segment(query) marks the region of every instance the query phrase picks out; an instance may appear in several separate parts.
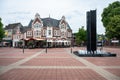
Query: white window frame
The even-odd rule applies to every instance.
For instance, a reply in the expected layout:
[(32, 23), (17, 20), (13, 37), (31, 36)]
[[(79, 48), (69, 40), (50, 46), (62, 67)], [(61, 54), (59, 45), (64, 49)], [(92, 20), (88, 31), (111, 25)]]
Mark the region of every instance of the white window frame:
[(52, 34), (50, 29), (49, 31), (48, 29), (48, 35), (51, 35)]

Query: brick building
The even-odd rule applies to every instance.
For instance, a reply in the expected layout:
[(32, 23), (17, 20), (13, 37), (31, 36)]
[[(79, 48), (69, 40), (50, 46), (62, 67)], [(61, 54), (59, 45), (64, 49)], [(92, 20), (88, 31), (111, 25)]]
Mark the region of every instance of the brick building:
[[(35, 18), (30, 21), (28, 25), (29, 26), (24, 26), (16, 27), (15, 30), (16, 30), (15, 33), (12, 34), (12, 46), (14, 47), (18, 46), (19, 41), (20, 42), (24, 42), (23, 43), (24, 46), (28, 46), (30, 42), (32, 43), (34, 47), (43, 47), (46, 43), (44, 42), (47, 42), (47, 46), (50, 47), (68, 46), (72, 45), (71, 44), (72, 31), (70, 27), (65, 18), (65, 16), (61, 16), (63, 17), (59, 20), (48, 17), (49, 18), (41, 18), (39, 14), (37, 13), (36, 12)], [(15, 28), (11, 29), (14, 30), (14, 29)]]

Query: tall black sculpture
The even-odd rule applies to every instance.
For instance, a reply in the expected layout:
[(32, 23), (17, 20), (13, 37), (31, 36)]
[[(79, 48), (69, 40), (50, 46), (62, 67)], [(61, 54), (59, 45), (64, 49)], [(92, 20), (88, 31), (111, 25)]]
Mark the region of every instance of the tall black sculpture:
[(88, 11), (87, 14), (87, 52), (86, 50), (82, 50), (74, 51), (73, 53), (78, 56), (83, 57), (114, 57), (117, 55), (114, 53), (107, 52), (105, 51), (97, 50), (97, 40), (96, 36), (97, 38), (96, 32), (97, 34), (96, 29), (96, 10), (90, 10), (92, 11)]
[(97, 48), (96, 43), (97, 42), (96, 39), (96, 10), (90, 10), (92, 11), (88, 11), (87, 14), (87, 52), (90, 53), (94, 54), (95, 53)]

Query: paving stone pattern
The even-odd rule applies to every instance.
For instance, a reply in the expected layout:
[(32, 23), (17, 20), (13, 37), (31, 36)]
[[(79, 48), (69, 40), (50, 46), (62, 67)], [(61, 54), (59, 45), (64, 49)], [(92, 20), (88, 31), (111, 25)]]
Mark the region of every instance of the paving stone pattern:
[[(45, 49), (25, 49), (25, 53), (23, 55), (22, 49), (14, 48), (0, 48), (0, 80), (120, 80), (120, 49), (118, 48), (104, 48), (104, 50), (113, 52), (117, 53), (117, 57), (102, 57), (104, 58), (96, 57), (78, 57), (75, 55), (71, 53), (71, 49), (72, 48), (49, 48), (47, 53), (46, 54)], [(81, 47), (75, 47), (73, 48), (72, 49), (73, 51), (78, 50), (84, 50), (87, 48)]]

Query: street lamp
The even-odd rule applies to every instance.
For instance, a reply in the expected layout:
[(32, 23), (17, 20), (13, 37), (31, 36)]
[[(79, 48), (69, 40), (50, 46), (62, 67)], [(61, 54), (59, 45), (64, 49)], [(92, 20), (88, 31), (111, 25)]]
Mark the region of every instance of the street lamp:
[(71, 54), (72, 52), (72, 36), (71, 38)]
[(24, 53), (24, 38), (23, 40), (23, 55)]
[(46, 54), (47, 52), (47, 27), (46, 30), (46, 39), (45, 37), (46, 45)]
[(46, 54), (47, 52), (47, 36), (46, 38)]

